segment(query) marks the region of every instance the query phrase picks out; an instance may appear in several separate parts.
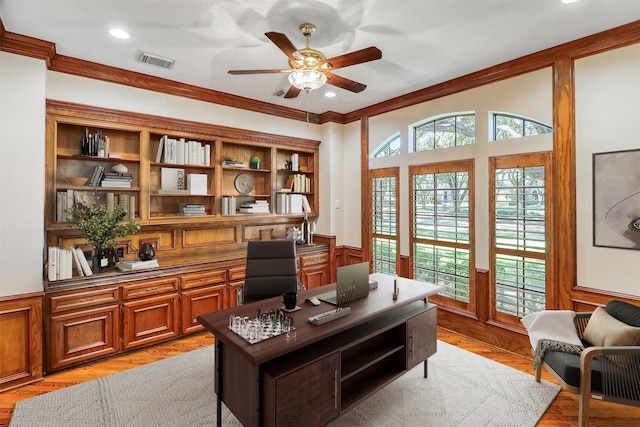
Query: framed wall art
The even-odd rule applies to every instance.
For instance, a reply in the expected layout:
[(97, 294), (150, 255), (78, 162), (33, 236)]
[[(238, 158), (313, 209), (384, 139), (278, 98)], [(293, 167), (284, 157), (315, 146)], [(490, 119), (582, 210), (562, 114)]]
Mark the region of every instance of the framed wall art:
[(600, 153), (593, 153), (593, 246), (627, 249), (640, 249), (640, 149)]

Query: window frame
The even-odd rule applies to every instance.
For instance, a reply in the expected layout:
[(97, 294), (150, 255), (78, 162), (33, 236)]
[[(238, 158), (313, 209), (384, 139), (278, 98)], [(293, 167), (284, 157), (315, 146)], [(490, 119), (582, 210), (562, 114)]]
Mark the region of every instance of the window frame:
[[(399, 228), (400, 216), (400, 205), (399, 201), (400, 187), (400, 167), (390, 167), (386, 168), (373, 169), (369, 171), (370, 191), (374, 192), (374, 187), (373, 183), (374, 179), (385, 178), (391, 178), (395, 179), (395, 203), (396, 227), (396, 232), (395, 236), (393, 235), (376, 232), (376, 227), (374, 226), (375, 212), (371, 206), (371, 224), (370, 251), (369, 258), (371, 261), (371, 270), (375, 273), (375, 256), (374, 258), (375, 248), (374, 239), (379, 238), (383, 239), (394, 240), (396, 245), (395, 265), (396, 275), (400, 267), (400, 232)], [(371, 202), (374, 200), (373, 194), (371, 194)]]
[[(408, 147), (408, 153), (419, 153), (449, 149), (471, 145), (476, 145), (477, 120), (476, 111), (462, 111), (458, 112), (445, 113), (429, 117), (409, 125), (409, 133), (410, 137), (409, 139), (410, 143)], [(438, 148), (434, 147), (433, 149), (421, 150), (416, 150), (416, 128), (423, 126), (431, 122), (435, 122), (452, 118), (455, 120), (462, 116), (473, 116), (474, 120), (474, 140), (473, 144), (455, 145), (450, 147)], [(453, 139), (457, 141), (457, 137)]]
[[(471, 313), (477, 313), (476, 285), (475, 280), (475, 267), (476, 258), (475, 243), (475, 159), (467, 159), (440, 163), (413, 165), (409, 166), (409, 263), (409, 273), (411, 278), (415, 278), (415, 244), (419, 243), (468, 250), (469, 254), (469, 302), (464, 302), (440, 295), (430, 296), (430, 300), (443, 306)], [(412, 195), (414, 191), (413, 184), (413, 175), (447, 173), (453, 172), (468, 172), (469, 222), (469, 238), (467, 243), (415, 237), (416, 230), (414, 225), (415, 209)]]
[[(372, 151), (369, 155), (370, 158), (380, 158), (397, 156), (401, 153), (402, 141), (401, 136), (399, 131), (385, 139), (381, 144), (380, 144), (375, 148)], [(385, 151), (390, 149), (391, 144), (397, 140), (398, 140), (400, 145), (396, 154), (387, 154), (381, 157), (379, 154)]]
[[(552, 190), (551, 157), (551, 152), (539, 152), (495, 157), (489, 157), (489, 231), (490, 235), (489, 312), (490, 319), (499, 323), (522, 328), (520, 317), (498, 312), (496, 298), (496, 282), (497, 278), (496, 261), (498, 254), (511, 255), (537, 259), (545, 259), (545, 293), (546, 307), (556, 307), (558, 298), (557, 292), (554, 286), (555, 280), (554, 245), (552, 244), (553, 220), (552, 212), (554, 207)], [(496, 245), (496, 200), (495, 195), (496, 189), (495, 174), (498, 169), (534, 167), (539, 166), (544, 166), (545, 210), (545, 252), (515, 249), (499, 248)]]
[[(491, 112), (491, 129), (492, 135), (490, 135), (489, 141), (492, 142), (508, 141), (509, 140), (541, 135), (552, 133), (554, 132), (553, 126), (540, 121), (529, 118), (528, 117), (516, 114), (503, 112)], [(520, 136), (501, 139), (497, 139), (498, 131), (497, 127), (497, 123), (498, 117), (504, 117), (521, 120), (523, 121), (523, 134)], [(525, 135), (526, 127), (526, 123), (531, 123), (542, 127), (550, 130), (549, 131), (541, 134), (533, 135)]]

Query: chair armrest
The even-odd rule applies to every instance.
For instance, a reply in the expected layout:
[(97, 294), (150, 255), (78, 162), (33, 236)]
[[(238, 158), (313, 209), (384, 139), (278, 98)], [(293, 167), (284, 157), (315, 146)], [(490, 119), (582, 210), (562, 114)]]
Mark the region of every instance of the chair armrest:
[(578, 312), (580, 313), (576, 313), (576, 315), (574, 319), (574, 323), (579, 337), (582, 341), (583, 337), (584, 331), (590, 318), (592, 313), (588, 312)]
[(598, 356), (605, 356), (600, 359), (601, 363), (601, 372), (602, 392), (605, 397), (612, 396), (617, 399), (604, 399), (606, 400), (615, 401), (620, 398), (627, 398), (625, 391), (629, 389), (637, 389), (640, 384), (640, 377), (638, 374), (638, 363), (640, 363), (640, 346), (611, 346), (601, 347), (594, 346), (585, 348), (581, 355), (580, 362), (581, 378), (580, 385), (581, 395), (585, 396), (589, 396), (591, 392), (592, 368), (593, 359)]

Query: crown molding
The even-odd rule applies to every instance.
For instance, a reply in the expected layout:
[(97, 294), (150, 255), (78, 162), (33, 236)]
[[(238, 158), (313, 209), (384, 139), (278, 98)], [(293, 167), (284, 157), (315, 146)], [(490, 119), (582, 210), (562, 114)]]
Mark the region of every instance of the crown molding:
[(322, 124), (332, 122), (344, 124), (407, 107), (505, 79), (553, 65), (558, 59), (570, 57), (572, 60), (640, 42), (640, 20), (630, 23), (487, 68), (455, 79), (412, 92), (357, 110), (344, 114), (329, 111), (320, 114), (307, 112), (187, 84), (56, 54), (56, 44), (6, 31), (0, 18), (0, 50), (44, 60), (50, 70), (192, 99), (314, 124)]

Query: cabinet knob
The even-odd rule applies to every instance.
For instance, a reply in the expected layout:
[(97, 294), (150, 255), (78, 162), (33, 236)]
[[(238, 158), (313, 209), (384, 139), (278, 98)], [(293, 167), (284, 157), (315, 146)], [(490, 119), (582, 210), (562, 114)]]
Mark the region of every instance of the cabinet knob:
[(154, 287), (150, 287), (146, 288), (146, 291), (153, 291), (158, 289), (158, 287), (156, 286)]

